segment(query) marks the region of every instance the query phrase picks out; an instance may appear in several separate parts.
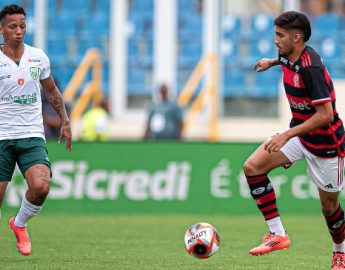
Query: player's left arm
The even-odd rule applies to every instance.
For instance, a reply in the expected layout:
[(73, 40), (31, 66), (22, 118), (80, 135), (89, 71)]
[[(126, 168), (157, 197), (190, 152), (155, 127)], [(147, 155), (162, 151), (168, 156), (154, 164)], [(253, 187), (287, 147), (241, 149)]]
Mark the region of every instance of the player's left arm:
[(69, 117), (68, 117), (64, 103), (63, 98), (52, 77), (50, 75), (48, 78), (41, 80), (40, 81), (41, 84), (46, 96), (48, 100), (52, 105), (55, 110), (59, 116), (61, 120), (61, 129), (59, 139), (59, 143), (61, 143), (62, 139), (65, 138), (66, 142), (66, 148), (70, 151), (72, 151), (72, 135)]

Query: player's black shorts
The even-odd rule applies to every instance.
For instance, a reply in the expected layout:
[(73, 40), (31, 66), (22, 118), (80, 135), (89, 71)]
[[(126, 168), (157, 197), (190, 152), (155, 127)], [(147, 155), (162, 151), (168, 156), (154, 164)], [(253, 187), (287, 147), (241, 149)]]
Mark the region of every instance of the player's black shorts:
[(32, 138), (19, 139), (7, 140), (0, 140), (0, 181), (11, 181), (12, 176), (15, 168), (16, 162), (23, 175), (27, 169), (36, 164), (44, 164), (48, 166), (51, 172), (51, 165), (48, 158), (48, 152), (46, 148), (46, 142), (41, 138), (36, 137)]

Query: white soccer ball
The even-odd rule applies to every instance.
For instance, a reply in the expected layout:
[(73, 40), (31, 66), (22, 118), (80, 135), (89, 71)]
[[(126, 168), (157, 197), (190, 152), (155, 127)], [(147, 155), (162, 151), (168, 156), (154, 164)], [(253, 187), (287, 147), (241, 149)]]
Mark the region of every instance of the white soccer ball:
[(200, 259), (205, 259), (210, 257), (218, 251), (220, 243), (220, 239), (219, 234), (214, 226), (208, 223), (201, 222), (193, 225), (186, 231), (184, 239), (185, 246), (188, 253), (193, 256)]

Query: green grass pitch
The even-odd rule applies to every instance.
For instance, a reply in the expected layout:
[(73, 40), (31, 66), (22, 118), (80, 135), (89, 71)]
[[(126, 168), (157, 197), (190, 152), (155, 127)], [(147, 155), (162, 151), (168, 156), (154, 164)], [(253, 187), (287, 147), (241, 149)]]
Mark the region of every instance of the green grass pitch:
[[(284, 222), (292, 241), (292, 247), (287, 250), (274, 252), (266, 256), (254, 257), (249, 255), (248, 250), (259, 243), (263, 235), (267, 230), (265, 223), (259, 214), (255, 216), (243, 216), (159, 215), (68, 215), (43, 213), (28, 223), (33, 249), (32, 254), (27, 257), (20, 255), (16, 249), (14, 236), (7, 226), (9, 215), (5, 214), (0, 221), (0, 269), (105, 269), (152, 270), (156, 269), (171, 270), (248, 269), (262, 270), (270, 269), (274, 270), (281, 269), (287, 270), (330, 269), (331, 252), (332, 244), (322, 216), (283, 216)], [(207, 222), (216, 226), (220, 234), (221, 240), (220, 250), (211, 258), (204, 260), (197, 259), (189, 255), (185, 250), (183, 242), (184, 233), (189, 226), (200, 221)]]

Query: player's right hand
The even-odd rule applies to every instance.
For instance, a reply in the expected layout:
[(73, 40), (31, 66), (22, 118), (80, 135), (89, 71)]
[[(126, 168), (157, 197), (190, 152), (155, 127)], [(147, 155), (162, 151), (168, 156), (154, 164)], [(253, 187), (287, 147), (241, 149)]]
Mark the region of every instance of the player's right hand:
[(266, 70), (270, 68), (272, 65), (273, 60), (268, 58), (262, 58), (262, 59), (255, 63), (253, 67), (253, 70), (256, 72), (261, 72)]

